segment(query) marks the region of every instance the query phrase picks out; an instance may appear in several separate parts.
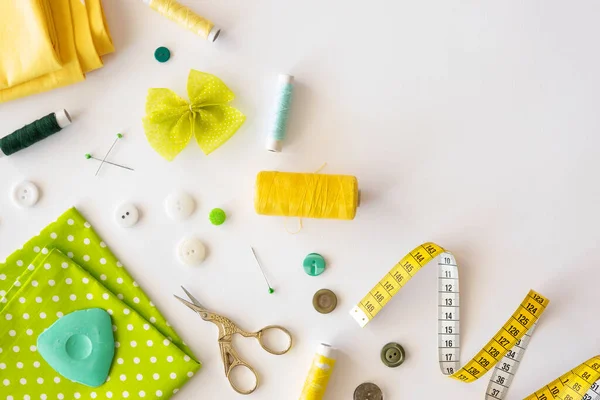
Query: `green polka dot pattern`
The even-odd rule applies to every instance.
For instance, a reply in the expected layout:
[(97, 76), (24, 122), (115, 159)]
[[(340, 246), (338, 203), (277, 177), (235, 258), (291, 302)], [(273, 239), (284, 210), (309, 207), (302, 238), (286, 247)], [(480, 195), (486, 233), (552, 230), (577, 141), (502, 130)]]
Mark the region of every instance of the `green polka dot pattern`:
[[(22, 399), (134, 398), (169, 399), (200, 368), (200, 364), (147, 296), (77, 210), (72, 208), (0, 264), (0, 372), (0, 393), (7, 394), (7, 398)], [(50, 367), (37, 352), (36, 345), (38, 335), (64, 315), (78, 310), (101, 307), (111, 315), (115, 340), (115, 354), (108, 380), (101, 387), (91, 388), (65, 379)]]

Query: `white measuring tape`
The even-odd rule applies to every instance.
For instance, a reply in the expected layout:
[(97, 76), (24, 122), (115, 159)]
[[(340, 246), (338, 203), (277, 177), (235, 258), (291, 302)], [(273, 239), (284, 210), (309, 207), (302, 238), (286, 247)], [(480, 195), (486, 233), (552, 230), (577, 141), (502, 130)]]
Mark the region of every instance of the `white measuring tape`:
[[(460, 365), (460, 298), (458, 265), (453, 255), (434, 243), (425, 243), (408, 254), (388, 272), (384, 278), (349, 312), (360, 326), (364, 327), (419, 270), (432, 260), (438, 258), (438, 349), (440, 369), (444, 375), (465, 382), (473, 382), (493, 368), (494, 370), (486, 391), (486, 400), (500, 400), (504, 399), (520, 364), (539, 318), (549, 304), (549, 300), (532, 289), (510, 318), (497, 333), (476, 356), (462, 367)], [(528, 397), (524, 400), (600, 400), (599, 382), (595, 382), (600, 378), (600, 355), (589, 360)]]

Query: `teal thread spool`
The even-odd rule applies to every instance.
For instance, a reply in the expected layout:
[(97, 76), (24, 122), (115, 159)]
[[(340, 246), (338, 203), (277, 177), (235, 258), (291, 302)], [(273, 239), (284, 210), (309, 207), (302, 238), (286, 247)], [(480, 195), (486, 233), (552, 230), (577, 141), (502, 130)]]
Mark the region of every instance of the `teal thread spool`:
[(283, 141), (286, 135), (286, 128), (289, 115), (293, 92), (293, 84), (294, 76), (282, 74), (279, 77), (279, 88), (275, 105), (274, 120), (267, 139), (266, 146), (267, 150), (274, 152), (281, 152)]
[(67, 126), (71, 124), (71, 118), (67, 111), (63, 109), (50, 114), (27, 125), (0, 139), (0, 157), (9, 156), (34, 144), (60, 131)]

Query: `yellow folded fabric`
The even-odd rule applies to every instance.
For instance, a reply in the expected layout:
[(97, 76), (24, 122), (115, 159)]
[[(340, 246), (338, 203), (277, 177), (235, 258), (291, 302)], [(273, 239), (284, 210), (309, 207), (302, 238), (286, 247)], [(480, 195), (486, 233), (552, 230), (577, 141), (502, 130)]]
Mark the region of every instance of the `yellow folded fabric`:
[(72, 20), (74, 29), (75, 44), (78, 57), (82, 69), (84, 73), (100, 68), (103, 66), (102, 60), (96, 50), (93, 40), (90, 27), (87, 10), (85, 4), (80, 0), (70, 0), (72, 16)]
[(101, 2), (100, 0), (85, 0), (92, 36), (97, 52), (101, 56), (114, 52), (114, 47), (112, 40), (104, 14)]
[(21, 0), (17, 1), (0, 1), (0, 89), (5, 89), (58, 70), (61, 68), (61, 60), (57, 49), (58, 41), (52, 14), (48, 2), (36, 0)]
[[(100, 0), (88, 0), (84, 3), (80, 0), (21, 0), (17, 1), (0, 1), (0, 103), (33, 94), (42, 92), (81, 81), (85, 79), (84, 73), (102, 67), (101, 56), (114, 50), (108, 29), (106, 25)], [(48, 62), (53, 51), (56, 63), (52, 65)], [(22, 21), (13, 25), (13, 20)]]

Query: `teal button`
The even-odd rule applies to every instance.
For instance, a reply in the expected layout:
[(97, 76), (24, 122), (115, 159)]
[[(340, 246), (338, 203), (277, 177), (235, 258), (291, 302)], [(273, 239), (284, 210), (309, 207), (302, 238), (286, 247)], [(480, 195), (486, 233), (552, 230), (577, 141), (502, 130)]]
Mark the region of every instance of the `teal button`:
[(326, 263), (324, 259), (320, 254), (315, 253), (311, 253), (306, 256), (303, 262), (303, 266), (306, 273), (311, 276), (317, 276), (323, 273), (326, 267)]
[(164, 47), (160, 47), (155, 50), (155, 51), (154, 55), (156, 60), (162, 63), (163, 63), (167, 62), (170, 58), (170, 51), (168, 48)]

